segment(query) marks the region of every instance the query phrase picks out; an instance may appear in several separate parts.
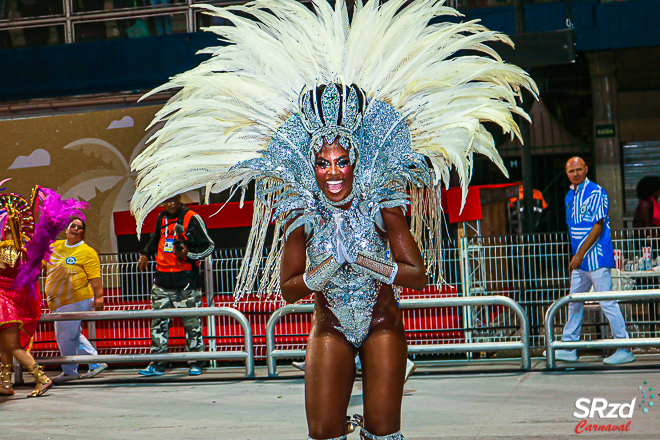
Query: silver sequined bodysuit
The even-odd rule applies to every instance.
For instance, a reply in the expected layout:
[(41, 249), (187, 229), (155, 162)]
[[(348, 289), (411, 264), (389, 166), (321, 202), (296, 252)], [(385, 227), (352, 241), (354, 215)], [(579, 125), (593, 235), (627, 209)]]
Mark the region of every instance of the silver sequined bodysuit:
[[(331, 311), (337, 318), (340, 324), (334, 328), (338, 328), (355, 347), (360, 347), (368, 334), (372, 318), (373, 308), (376, 302), (382, 283), (345, 263), (329, 281), (321, 293), (326, 297)], [(387, 243), (379, 234), (376, 229), (376, 222), (382, 228), (382, 219), (378, 213), (376, 220), (367, 219), (354, 202), (349, 210), (344, 211), (330, 207), (334, 212), (334, 216), (341, 216), (341, 221), (348, 223), (354, 233), (351, 239), (351, 245), (373, 252), (383, 259), (387, 258)], [(332, 252), (333, 243), (332, 238), (336, 221), (332, 212), (328, 211), (319, 216), (318, 220), (307, 235), (307, 256), (311, 267), (315, 267), (322, 263)]]

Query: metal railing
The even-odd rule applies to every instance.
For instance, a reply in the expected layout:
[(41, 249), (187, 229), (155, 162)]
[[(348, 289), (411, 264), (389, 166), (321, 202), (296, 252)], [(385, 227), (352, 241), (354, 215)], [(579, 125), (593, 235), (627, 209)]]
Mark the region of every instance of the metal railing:
[[(124, 19), (132, 19), (160, 17), (176, 14), (185, 14), (186, 32), (196, 32), (196, 11), (189, 8), (193, 3), (200, 3), (187, 0), (182, 3), (173, 3), (167, 6), (144, 6), (137, 8), (89, 11), (74, 11), (73, 0), (63, 0), (63, 13), (59, 14), (22, 18), (14, 18), (7, 20), (0, 20), (0, 30), (15, 30), (46, 26), (64, 26), (64, 43), (75, 43), (74, 25), (80, 24), (102, 22)], [(228, 2), (218, 2), (223, 4)]]
[[(0, 30), (17, 31), (38, 27), (55, 26), (63, 28), (64, 43), (75, 43), (77, 39), (75, 27), (82, 24), (109, 22), (120, 20), (150, 19), (166, 17), (181, 16), (185, 23), (185, 31), (189, 33), (198, 31), (200, 27), (198, 22), (201, 11), (190, 7), (199, 4), (210, 4), (218, 6), (225, 6), (248, 3), (248, 0), (174, 0), (166, 4), (154, 5), (147, 4), (130, 7), (88, 9), (80, 8), (75, 0), (61, 0), (61, 5), (57, 6), (52, 1), (50, 5), (51, 9), (47, 6), (39, 15), (22, 17), (19, 9), (10, 9), (0, 10), (0, 24)], [(446, 6), (462, 10), (477, 8), (499, 6), (509, 6), (518, 4), (519, 0), (491, 0), (487, 2), (470, 0), (446, 0)], [(298, 0), (302, 3), (311, 4), (311, 0)], [(12, 2), (7, 2), (10, 7)]]
[[(569, 294), (570, 276), (568, 265), (571, 256), (569, 237), (565, 234), (530, 234), (522, 236), (466, 237), (461, 240), (445, 241), (442, 248), (442, 267), (446, 284), (427, 289), (426, 293), (414, 293), (411, 299), (438, 299), (445, 296), (488, 298), (494, 295), (503, 295), (518, 303), (525, 312), (529, 323), (530, 348), (542, 349), (546, 346), (544, 317), (548, 308), (556, 301)], [(468, 306), (408, 310), (404, 312), (410, 345), (457, 344), (468, 342), (507, 342), (517, 338), (518, 325), (516, 315), (510, 308), (472, 303)], [(137, 271), (137, 255), (129, 254), (101, 255), (101, 276), (105, 291), (106, 311), (151, 309), (149, 300), (154, 268), (153, 263), (143, 274)], [(629, 268), (642, 254), (643, 248), (651, 247), (656, 257), (660, 244), (660, 227), (641, 230), (613, 231), (612, 236), (615, 249), (621, 251), (624, 270), (612, 270), (613, 291), (660, 289), (660, 271)], [(87, 324), (88, 337), (102, 355), (136, 355), (149, 353), (150, 330), (148, 321), (133, 318), (104, 324), (99, 332), (92, 321)], [(217, 250), (204, 267), (206, 277), (205, 306), (235, 307), (231, 296), (244, 254), (242, 249)], [(621, 308), (631, 339), (660, 337), (659, 298), (622, 303)], [(237, 307), (248, 317), (253, 330), (253, 354), (255, 359), (267, 359), (266, 326), (271, 314), (284, 304), (274, 298), (264, 299), (252, 297)], [(231, 317), (222, 316), (218, 318), (208, 317), (204, 329), (209, 351), (219, 350), (224, 351), (243, 348), (242, 330)], [(278, 342), (278, 347), (304, 352), (306, 335), (310, 324), (309, 314), (289, 315), (279, 322), (293, 337), (285, 343)], [(53, 324), (42, 318), (33, 349), (37, 356), (47, 358), (59, 356), (59, 350), (53, 336)], [(583, 340), (598, 340), (604, 323), (599, 308), (588, 306), (585, 310)], [(183, 328), (177, 322), (171, 329), (170, 352), (182, 351)], [(567, 319), (566, 309), (562, 308), (555, 315), (555, 327), (562, 327)], [(403, 291), (402, 296), (406, 302), (410, 292)]]
[[(198, 31), (200, 26), (198, 20), (201, 9), (192, 8), (192, 6), (202, 4), (209, 4), (221, 7), (247, 3), (247, 0), (175, 0), (166, 4), (154, 5), (140, 5), (133, 7), (127, 7), (108, 9), (101, 8), (93, 10), (80, 10), (75, 7), (75, 0), (62, 0), (61, 10), (46, 12), (42, 15), (23, 17), (16, 17), (17, 10), (7, 10), (4, 17), (0, 15), (0, 30), (16, 31), (38, 27), (57, 26), (64, 28), (64, 44), (76, 43), (76, 36), (75, 27), (82, 24), (113, 22), (120, 20), (151, 19), (167, 17), (182, 16), (185, 20), (185, 32), (190, 33)], [(302, 3), (309, 3), (309, 0), (301, 0)]]
[[(521, 350), (521, 357), (522, 369), (529, 370), (531, 366), (529, 339), (529, 324), (525, 313), (519, 304), (509, 298), (502, 296), (491, 296), (489, 297), (474, 297), (421, 299), (403, 300), (399, 303), (401, 309), (427, 308), (434, 307), (453, 307), (487, 305), (497, 305), (509, 307), (518, 317), (520, 325), (520, 340), (507, 342), (475, 342), (446, 344), (409, 345), (408, 354), (425, 354), (458, 353), (510, 350)], [(271, 316), (266, 326), (267, 362), (269, 377), (277, 377), (276, 366), (276, 359), (289, 358), (301, 358), (305, 356), (306, 350), (302, 349), (287, 350), (275, 349), (275, 327), (277, 323), (283, 316), (293, 313), (311, 313), (314, 309), (314, 304), (291, 304), (283, 307), (275, 311)]]
[[(241, 351), (219, 351), (176, 353), (150, 354), (151, 353), (139, 354), (82, 355), (58, 357), (37, 358), (38, 363), (44, 364), (112, 363), (164, 361), (219, 360), (244, 360), (246, 368), (246, 377), (254, 377), (254, 355), (252, 329), (244, 314), (234, 309), (226, 307), (205, 307), (199, 308), (156, 310), (132, 310), (116, 311), (55, 313), (42, 315), (40, 322), (71, 321), (89, 321), (155, 318), (230, 316), (237, 320), (243, 329), (245, 350)], [(17, 379), (22, 377), (21, 373), (16, 375)]]
[[(477, 236), (458, 240), (462, 250), (461, 258), (467, 286), (464, 290), (468, 296), (487, 296), (500, 294), (511, 298), (522, 306), (530, 320), (531, 346), (541, 349), (545, 346), (544, 317), (548, 308), (556, 301), (570, 293), (571, 272), (567, 269), (572, 257), (570, 238), (567, 233), (536, 234), (493, 236)], [(615, 251), (620, 252), (623, 271), (612, 270), (613, 291), (660, 289), (660, 272), (656, 270), (642, 270), (631, 266), (641, 257), (644, 248), (652, 248), (653, 257), (657, 257), (660, 249), (660, 228), (612, 230), (612, 240)], [(506, 309), (502, 314), (489, 307), (473, 307), (471, 317), (472, 323), (466, 328), (476, 328), (472, 332), (472, 338), (477, 341), (494, 341), (506, 338), (516, 330), (515, 325), (511, 322), (513, 317)], [(629, 327), (630, 337), (655, 337), (660, 336), (657, 302), (641, 301), (622, 305), (622, 312)], [(602, 322), (600, 311), (590, 307), (585, 310), (585, 324), (596, 322), (585, 326), (583, 333), (584, 339), (599, 339), (598, 328)], [(568, 320), (566, 310), (560, 310), (557, 315), (558, 325), (563, 325)]]
[(554, 302), (548, 310), (545, 316), (546, 357), (547, 369), (555, 368), (555, 360), (554, 351), (557, 349), (573, 349), (584, 348), (588, 349), (601, 348), (660, 347), (660, 337), (620, 339), (612, 339), (593, 341), (554, 341), (554, 317), (560, 308), (572, 302), (578, 302), (612, 300), (637, 300), (660, 299), (660, 289), (637, 291), (619, 291), (580, 293), (570, 294)]

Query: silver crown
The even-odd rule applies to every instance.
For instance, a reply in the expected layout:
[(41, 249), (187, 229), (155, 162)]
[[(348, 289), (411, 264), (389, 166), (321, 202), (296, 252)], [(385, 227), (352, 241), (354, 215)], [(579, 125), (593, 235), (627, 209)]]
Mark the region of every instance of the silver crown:
[(366, 99), (363, 91), (354, 85), (350, 86), (333, 84), (327, 84), (321, 96), (320, 103), (318, 102), (316, 90), (307, 90), (306, 85), (299, 96), (300, 118), (303, 126), (311, 136), (312, 153), (318, 152), (322, 148), (324, 139), (330, 145), (338, 136), (340, 145), (349, 152), (351, 163), (355, 163), (357, 151), (357, 140), (356, 133), (360, 128), (363, 116), (364, 105)]

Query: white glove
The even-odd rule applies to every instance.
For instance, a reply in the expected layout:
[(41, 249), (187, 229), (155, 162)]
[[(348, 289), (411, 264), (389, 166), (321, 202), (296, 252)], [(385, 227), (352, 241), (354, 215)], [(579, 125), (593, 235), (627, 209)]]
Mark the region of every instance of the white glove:
[(333, 215), (335, 223), (335, 233), (337, 249), (337, 253), (341, 262), (337, 261), (341, 264), (344, 262), (348, 262), (350, 264), (354, 263), (357, 257), (357, 254), (354, 254), (349, 251), (349, 247), (346, 239), (348, 230), (346, 232), (347, 227), (342, 216), (342, 213), (335, 213)]

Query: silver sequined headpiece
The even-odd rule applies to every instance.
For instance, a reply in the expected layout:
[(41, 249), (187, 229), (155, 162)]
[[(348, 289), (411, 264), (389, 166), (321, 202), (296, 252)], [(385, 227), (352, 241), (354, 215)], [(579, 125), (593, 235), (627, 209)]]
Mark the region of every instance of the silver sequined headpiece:
[(305, 129), (311, 136), (310, 145), (312, 154), (317, 152), (323, 147), (323, 141), (331, 145), (338, 136), (340, 145), (349, 152), (350, 161), (353, 165), (357, 157), (357, 139), (356, 134), (361, 125), (366, 99), (363, 91), (355, 85), (347, 86), (343, 84), (331, 84), (318, 87), (316, 90), (308, 90), (305, 86), (299, 97), (300, 120)]

